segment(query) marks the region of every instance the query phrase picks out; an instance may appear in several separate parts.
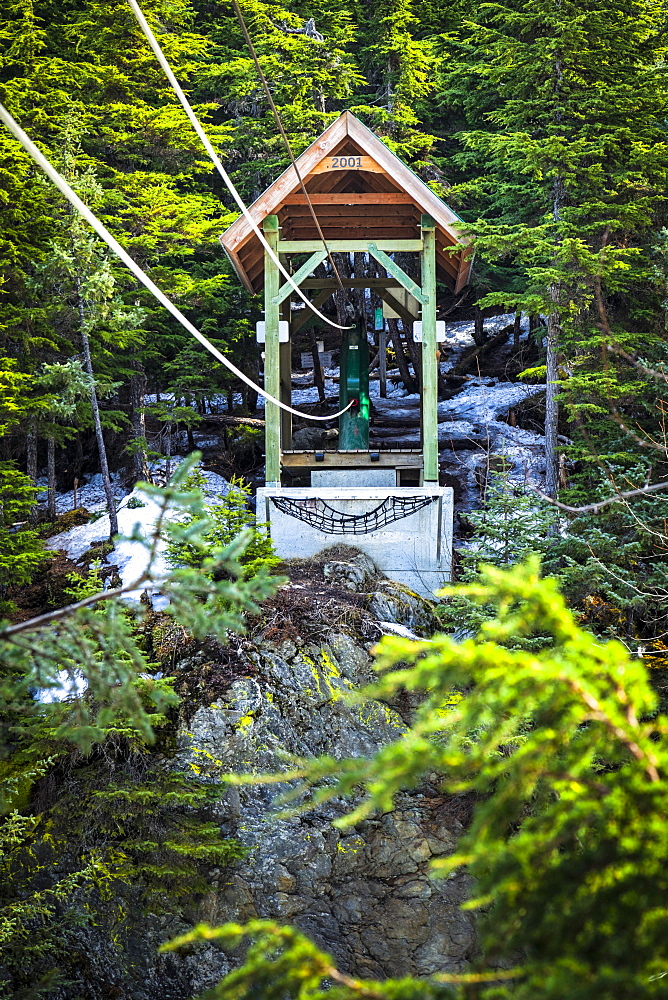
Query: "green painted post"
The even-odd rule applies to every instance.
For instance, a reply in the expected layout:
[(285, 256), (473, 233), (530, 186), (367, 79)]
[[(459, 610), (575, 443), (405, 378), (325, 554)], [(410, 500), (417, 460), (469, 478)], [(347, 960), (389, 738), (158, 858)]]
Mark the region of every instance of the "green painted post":
[[(280, 371), (281, 401), (291, 406), (292, 366), (292, 346), (290, 338), (286, 343), (279, 343)], [(282, 450), (289, 450), (292, 446), (292, 414), (285, 410), (280, 411), (281, 432), (280, 445)], [(291, 310), (290, 300), (289, 296), (280, 306), (281, 319), (289, 323)]]
[(427, 300), (422, 306), (422, 390), (421, 415), (423, 462), (423, 480), (426, 486), (439, 483), (438, 443), (438, 417), (437, 408), (438, 368), (436, 332), (436, 270), (435, 247), (436, 235), (434, 219), (427, 215), (423, 215), (421, 222), (423, 246), (421, 257), (421, 275), (422, 291)]
[[(264, 272), (265, 290), (265, 345), (264, 386), (267, 392), (276, 398), (280, 398), (280, 366), (279, 333), (280, 305), (272, 300), (278, 297), (280, 273), (276, 264), (265, 250)], [(281, 429), (280, 408), (274, 403), (265, 400), (265, 448), (266, 460), (265, 479), (268, 486), (280, 486), (280, 463)], [(278, 216), (268, 216), (264, 221), (263, 228), (267, 242), (274, 252), (277, 253), (279, 234)]]

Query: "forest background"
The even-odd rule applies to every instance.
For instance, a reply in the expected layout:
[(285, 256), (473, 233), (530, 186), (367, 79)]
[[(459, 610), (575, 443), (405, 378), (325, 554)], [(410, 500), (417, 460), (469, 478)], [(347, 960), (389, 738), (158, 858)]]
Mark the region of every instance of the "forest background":
[[(666, 217), (668, 79), (665, 68), (666, 9), (661, 3), (547, 2), (492, 4), (414, 2), (241, 4), (296, 155), (345, 107), (353, 111), (462, 215), (478, 242), (470, 303), (525, 311), (547, 323), (536, 371), (546, 375), (547, 493), (561, 500), (563, 521), (540, 540), (506, 525), (505, 563), (538, 549), (583, 623), (600, 635), (613, 635), (660, 673), (665, 666), (668, 589), (663, 489), (666, 461), (665, 409), (668, 264)], [(165, 427), (195, 419), (198, 407), (237, 388), (100, 248), (7, 133), (0, 134), (0, 250), (2, 257), (0, 407), (0, 565), (4, 598), (29, 581), (42, 560), (31, 482), (45, 465), (70, 481), (97, 467), (103, 453), (140, 479), (145, 463), (144, 391), (167, 399), (157, 417)], [(251, 332), (260, 306), (240, 288), (216, 240), (233, 218), (231, 204), (140, 35), (129, 9), (122, 2), (9, 3), (0, 14), (0, 98), (123, 244), (203, 332), (253, 377), (259, 363)], [(256, 198), (288, 163), (234, 16), (223, 4), (174, 2), (144, 5), (170, 60), (247, 203)], [(485, 523), (493, 556), (498, 527), (488, 503)], [(322, 40), (302, 30), (311, 17)], [(639, 495), (609, 504), (622, 491)]]

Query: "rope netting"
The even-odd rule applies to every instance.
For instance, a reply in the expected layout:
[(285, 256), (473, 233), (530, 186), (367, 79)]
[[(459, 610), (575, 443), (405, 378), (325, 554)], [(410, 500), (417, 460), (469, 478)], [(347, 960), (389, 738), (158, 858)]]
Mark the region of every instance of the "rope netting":
[(438, 500), (438, 496), (387, 497), (376, 507), (370, 511), (356, 515), (346, 514), (332, 507), (320, 498), (295, 499), (273, 496), (269, 498), (278, 510), (307, 524), (326, 534), (339, 535), (347, 534), (358, 535), (370, 533), (413, 514)]

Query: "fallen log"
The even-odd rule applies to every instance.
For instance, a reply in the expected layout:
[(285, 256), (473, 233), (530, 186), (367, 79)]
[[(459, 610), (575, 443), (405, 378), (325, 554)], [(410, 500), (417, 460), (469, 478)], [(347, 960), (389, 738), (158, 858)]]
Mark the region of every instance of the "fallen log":
[(225, 414), (207, 414), (203, 416), (202, 423), (213, 423), (220, 424), (224, 426), (246, 426), (258, 429), (264, 429), (265, 425), (265, 421), (261, 419)]

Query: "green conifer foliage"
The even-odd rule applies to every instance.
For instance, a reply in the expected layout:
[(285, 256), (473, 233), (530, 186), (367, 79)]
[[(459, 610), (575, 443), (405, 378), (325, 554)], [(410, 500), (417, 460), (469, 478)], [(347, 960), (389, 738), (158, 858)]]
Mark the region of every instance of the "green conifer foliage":
[[(264, 921), (213, 929), (202, 926), (169, 946), (177, 947), (202, 938), (234, 943), (249, 935), (254, 942), (244, 963), (211, 993), (212, 998), (288, 997), (300, 1000), (365, 997), (411, 1000), (452, 996), (467, 1000), (592, 1000), (648, 1000), (665, 994), (667, 857), (664, 817), (667, 804), (668, 720), (657, 712), (657, 698), (642, 663), (617, 642), (602, 643), (579, 627), (552, 580), (541, 580), (536, 559), (509, 570), (488, 568), (482, 580), (459, 592), (497, 610), (479, 638), (460, 643), (445, 635), (418, 643), (390, 636), (382, 640), (376, 665), (382, 676), (364, 695), (388, 699), (407, 689), (424, 696), (409, 732), (371, 758), (341, 761), (325, 758), (297, 769), (319, 803), (344, 793), (358, 798), (353, 810), (334, 824), (346, 828), (376, 813), (391, 810), (398, 792), (438, 775), (445, 794), (472, 796), (474, 816), (452, 856), (434, 862), (434, 874), (442, 877), (465, 866), (472, 876), (470, 907), (480, 913), (481, 952), (467, 972), (438, 973), (424, 980), (360, 981), (348, 976), (298, 932)], [(507, 649), (509, 638), (548, 635), (551, 641), (538, 652)]]
[(35, 492), (34, 486), (29, 477), (17, 470), (14, 464), (9, 462), (0, 462), (0, 608), (6, 611), (5, 599), (10, 586), (28, 583), (45, 557), (43, 544), (38, 534), (28, 526), (28, 518), (34, 502)]
[[(249, 507), (250, 487), (241, 479), (233, 478), (224, 497), (217, 503), (205, 506), (210, 522), (209, 529), (196, 544), (185, 540), (188, 536), (179, 529), (180, 538), (171, 542), (168, 551), (172, 565), (198, 567), (213, 573), (210, 563), (213, 558), (243, 532), (247, 540), (240, 562), (244, 569), (244, 578), (249, 579), (262, 569), (267, 570), (281, 562), (275, 555), (274, 547), (265, 525), (257, 525), (255, 514)], [(203, 475), (197, 469), (189, 478), (187, 484), (191, 489), (203, 486)], [(185, 520), (186, 530), (195, 519)]]
[[(8, 589), (13, 585), (21, 585), (29, 582), (35, 571), (45, 558), (43, 543), (28, 522), (35, 498), (35, 488), (29, 477), (18, 470), (12, 461), (0, 461), (0, 608), (6, 613), (8, 606), (6, 601)], [(17, 370), (16, 362), (10, 358), (0, 358), (0, 435), (5, 434), (18, 423), (29, 406), (28, 397), (29, 377)]]
[[(243, 631), (245, 613), (259, 611), (258, 603), (277, 586), (262, 567), (246, 582), (239, 562), (247, 539), (238, 536), (209, 556), (206, 574), (183, 566), (166, 577), (154, 565), (169, 511), (179, 512), (187, 522), (173, 525), (172, 540), (204, 549), (203, 535), (213, 527), (203, 508), (201, 494), (182, 489), (193, 464), (185, 462), (166, 491), (145, 486), (164, 511), (147, 545), (148, 567), (142, 578), (119, 592), (103, 591), (98, 567), (72, 581), (71, 605), (30, 623), (0, 623), (0, 693), (2, 730), (0, 769), (0, 993), (8, 998), (47, 995), (60, 987), (84, 995), (93, 980), (103, 993), (118, 989), (120, 965), (132, 977), (132, 948), (125, 939), (131, 914), (180, 914), (188, 920), (187, 906), (208, 887), (208, 875), (243, 855), (239, 842), (221, 831), (221, 786), (191, 769), (187, 774), (170, 763), (175, 750), (172, 712), (178, 701), (169, 678), (162, 677), (150, 660), (142, 609), (119, 600), (134, 584), (158, 588), (170, 601), (166, 616), (194, 637), (216, 636), (225, 642), (227, 630)], [(118, 950), (126, 949), (127, 968)]]
[[(478, 582), (481, 570), (488, 566), (507, 568), (520, 564), (531, 556), (552, 551), (559, 534), (559, 527), (554, 508), (548, 505), (532, 490), (523, 484), (512, 481), (506, 469), (490, 475), (485, 487), (483, 501), (480, 509), (467, 513), (466, 520), (472, 527), (472, 535), (458, 551), (459, 564), (458, 581), (467, 584)], [(486, 622), (493, 618), (495, 610), (494, 605), (482, 605), (458, 590), (436, 607), (436, 614), (443, 631), (453, 631), (457, 637), (478, 635)], [(509, 641), (511, 645), (526, 646), (527, 641), (520, 637), (512, 637)], [(544, 638), (531, 639), (532, 645), (542, 645)], [(496, 461), (506, 462), (502, 455)]]
[(663, 215), (668, 156), (663, 127), (668, 98), (663, 74), (658, 71), (664, 48), (662, 26), (654, 8), (641, 2), (628, 5), (603, 0), (591, 6), (576, 3), (486, 4), (467, 34), (464, 60), (456, 43), (451, 47), (454, 58), (445, 64), (445, 98), (462, 106), (470, 124), (460, 137), (464, 148), (462, 167), (476, 176), (460, 188), (484, 214), (474, 228), (483, 258), (516, 266), (522, 279), (505, 290), (491, 292), (484, 302), (517, 306), (547, 315), (548, 400), (547, 405), (548, 492), (557, 495), (557, 383), (576, 404), (593, 392), (602, 408), (625, 394), (625, 372), (601, 355), (610, 336), (603, 313), (607, 303), (615, 315), (614, 339), (629, 347), (641, 336), (644, 343), (652, 342), (652, 332), (637, 325), (642, 286), (652, 282), (648, 250), (652, 229)]

